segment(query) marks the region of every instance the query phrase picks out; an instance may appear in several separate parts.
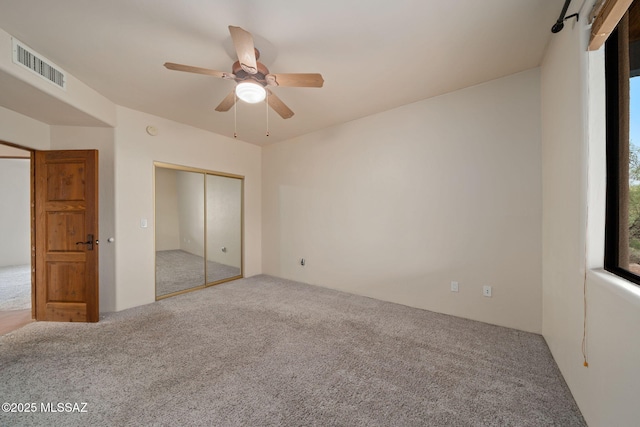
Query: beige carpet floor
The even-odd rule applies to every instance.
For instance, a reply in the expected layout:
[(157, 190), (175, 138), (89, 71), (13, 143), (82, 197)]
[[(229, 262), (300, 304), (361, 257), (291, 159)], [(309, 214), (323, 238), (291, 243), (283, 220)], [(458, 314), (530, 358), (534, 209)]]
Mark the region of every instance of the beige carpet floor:
[(0, 267), (0, 310), (19, 310), (31, 308), (31, 270), (30, 265), (15, 266)]
[[(205, 426), (582, 426), (586, 425), (541, 336), (266, 276), (257, 276), (170, 298), (149, 305), (106, 315), (97, 324), (33, 323), (0, 338), (0, 395), (4, 402), (35, 403), (36, 413), (0, 413), (0, 425), (81, 426), (126, 426), (130, 425)], [(43, 406), (77, 402), (86, 413), (42, 413)]]

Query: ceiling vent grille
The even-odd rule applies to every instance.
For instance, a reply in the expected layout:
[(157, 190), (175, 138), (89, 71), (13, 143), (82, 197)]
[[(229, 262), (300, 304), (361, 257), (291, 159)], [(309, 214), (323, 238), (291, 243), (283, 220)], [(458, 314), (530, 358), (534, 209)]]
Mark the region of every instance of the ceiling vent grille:
[(13, 52), (13, 62), (27, 69), (60, 88), (66, 90), (66, 75), (64, 71), (42, 56), (29, 48), (21, 42), (14, 38), (12, 38)]

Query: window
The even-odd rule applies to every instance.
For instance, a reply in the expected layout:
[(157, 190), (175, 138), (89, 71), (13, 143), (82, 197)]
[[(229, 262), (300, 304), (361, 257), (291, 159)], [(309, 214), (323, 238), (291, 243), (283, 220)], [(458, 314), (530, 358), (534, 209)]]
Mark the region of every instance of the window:
[(605, 268), (640, 285), (640, 7), (637, 1), (623, 17), (605, 44), (605, 53), (607, 129), (607, 194), (605, 244)]

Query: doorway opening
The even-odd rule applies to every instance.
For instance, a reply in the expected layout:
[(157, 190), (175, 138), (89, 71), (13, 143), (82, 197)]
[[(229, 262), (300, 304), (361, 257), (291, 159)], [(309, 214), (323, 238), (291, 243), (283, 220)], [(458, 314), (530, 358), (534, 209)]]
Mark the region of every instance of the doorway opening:
[(2, 203), (0, 210), (0, 275), (0, 336), (32, 321), (33, 317), (33, 262), (31, 249), (32, 245), (32, 229), (31, 225), (32, 211), (31, 205), (32, 191), (32, 170), (31, 163), (32, 151), (8, 143), (0, 142), (0, 196)]

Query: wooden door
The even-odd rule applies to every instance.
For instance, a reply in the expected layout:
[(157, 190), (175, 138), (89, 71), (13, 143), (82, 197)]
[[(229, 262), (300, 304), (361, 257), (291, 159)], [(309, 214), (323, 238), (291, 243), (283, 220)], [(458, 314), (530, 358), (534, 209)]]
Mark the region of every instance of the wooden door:
[(36, 287), (35, 302), (36, 320), (61, 321), (97, 322), (99, 317), (98, 288), (98, 150), (70, 150), (66, 151), (36, 151), (35, 156), (35, 252)]

